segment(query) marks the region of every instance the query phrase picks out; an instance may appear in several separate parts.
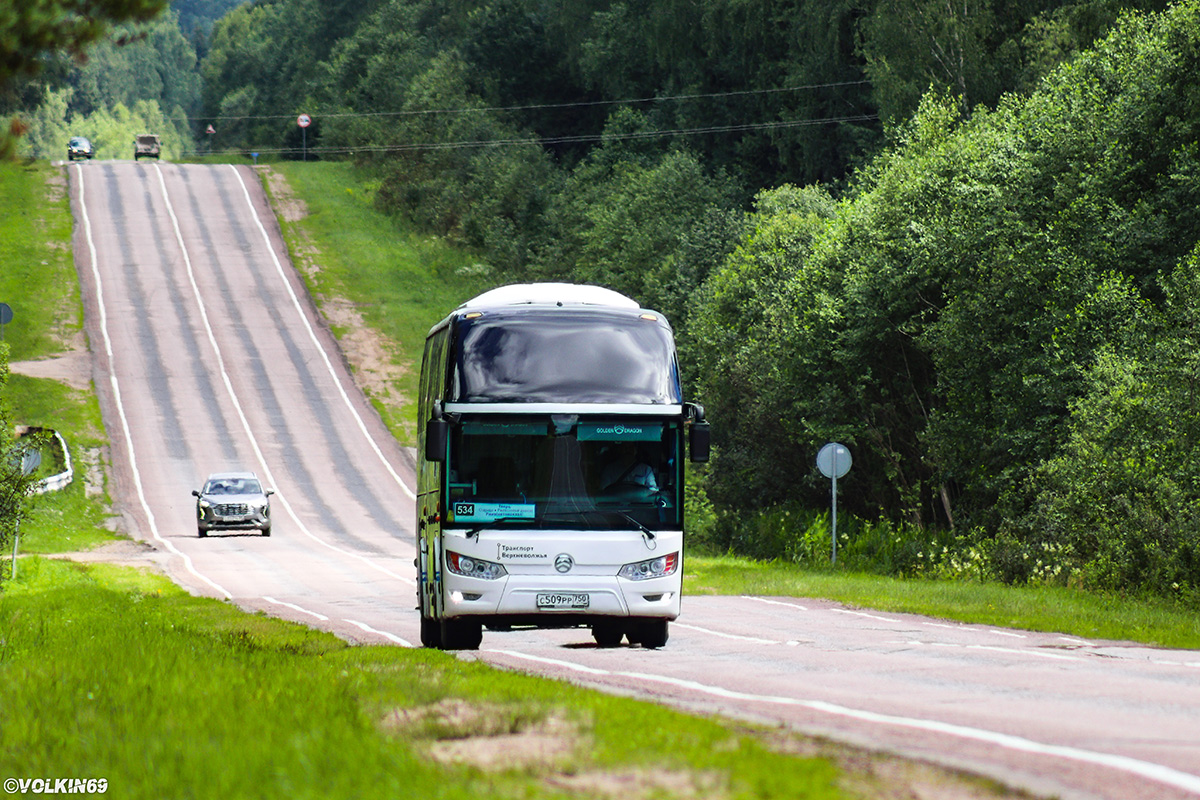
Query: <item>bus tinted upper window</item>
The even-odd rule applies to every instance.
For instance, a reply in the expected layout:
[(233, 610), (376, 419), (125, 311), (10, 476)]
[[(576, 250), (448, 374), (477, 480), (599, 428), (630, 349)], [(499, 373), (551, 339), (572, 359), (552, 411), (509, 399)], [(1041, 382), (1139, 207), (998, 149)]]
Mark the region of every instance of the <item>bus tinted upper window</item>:
[(458, 402), (601, 403), (676, 404), (682, 400), (672, 333), (663, 320), (643, 320), (639, 315), (574, 309), (569, 312), (525, 309), (489, 312), (478, 318), (460, 320), (455, 381), (451, 399)]

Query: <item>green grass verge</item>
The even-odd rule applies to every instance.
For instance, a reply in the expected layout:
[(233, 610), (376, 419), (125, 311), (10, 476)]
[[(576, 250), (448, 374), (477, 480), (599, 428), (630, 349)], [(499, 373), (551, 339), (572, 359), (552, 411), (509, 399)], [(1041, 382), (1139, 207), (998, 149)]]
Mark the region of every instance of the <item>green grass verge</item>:
[(1200, 619), (1191, 610), (1162, 601), (1103, 595), (1052, 586), (1008, 586), (991, 583), (891, 578), (864, 574), (824, 573), (782, 563), (754, 561), (731, 556), (709, 557), (689, 555), (685, 575), (685, 593), (728, 595), (743, 594), (823, 598), (876, 610), (919, 614), (946, 619), (1036, 631), (1055, 632), (1081, 637), (1132, 641), (1172, 648), (1200, 648)]
[[(286, 242), (314, 297), (327, 309), (331, 298), (345, 299), (390, 350), (391, 363), (403, 373), (389, 388), (390, 397), (368, 386), (368, 394), (388, 426), (402, 444), (415, 445), (416, 414), (415, 397), (425, 337), (431, 327), (462, 302), (491, 286), (473, 258), (438, 238), (410, 233), (375, 208), (375, 186), (364, 172), (344, 162), (279, 162), (264, 171), (264, 184), (277, 209)], [(287, 210), (296, 198), (303, 201), (304, 215), (300, 218)], [(329, 313), (339, 339), (350, 332)], [(285, 177), (286, 186), (271, 179), (271, 170)]]
[(63, 171), (44, 162), (29, 164), (0, 161), (0, 301), (12, 307), (14, 320), (3, 329), (3, 339), (10, 347), (9, 358), (14, 361), (43, 357), (64, 350), (65, 344), (82, 329), (82, 309), (71, 250), (72, 224)]
[(98, 402), (95, 393), (74, 389), (56, 380), (32, 378), (16, 374), (10, 375), (6, 392), (20, 422), (55, 429), (62, 434), (70, 451), (75, 477), (71, 484), (59, 491), (36, 496), (30, 500), (30, 509), (21, 531), (20, 553), (52, 553), (88, 550), (102, 543), (123, 537), (111, 531), (109, 524), (108, 499), (104, 479), (104, 464), (107, 459), (107, 442)]
[[(0, 298), (14, 308), (14, 321), (4, 329), (10, 360), (35, 360), (54, 356), (82, 343), (82, 302), (71, 249), (72, 223), (64, 171), (45, 162), (23, 163), (0, 162), (0, 270)], [(77, 479), (62, 491), (32, 498), (30, 512), (21, 530), (20, 552), (57, 552), (86, 549), (118, 537), (104, 526), (108, 518), (102, 468), (107, 442), (97, 398), (91, 390), (74, 389), (58, 381), (10, 374), (3, 392), (15, 424), (39, 426), (58, 430), (68, 443)], [(89, 496), (88, 473), (94, 475)]]
[(104, 778), (110, 795), (125, 798), (198, 797), (244, 798), (558, 798), (613, 795), (609, 789), (627, 784), (621, 796), (701, 798), (851, 797), (840, 785), (840, 769), (825, 757), (799, 757), (772, 752), (750, 733), (652, 705), (459, 660), (443, 652), (380, 646), (351, 646), (333, 636), (187, 594), (164, 579), (133, 569), (82, 565), (39, 558), (24, 560), (21, 577), (0, 596), (0, 769), (3, 776)]

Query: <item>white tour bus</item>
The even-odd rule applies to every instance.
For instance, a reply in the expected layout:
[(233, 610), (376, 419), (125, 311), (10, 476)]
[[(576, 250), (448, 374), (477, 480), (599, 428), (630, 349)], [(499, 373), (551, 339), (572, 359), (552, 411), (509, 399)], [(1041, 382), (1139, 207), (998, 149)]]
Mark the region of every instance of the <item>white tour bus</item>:
[(684, 443), (688, 438), (692, 461), (707, 461), (709, 432), (700, 406), (683, 401), (673, 333), (666, 319), (618, 293), (597, 287), (562, 284), (509, 285), (483, 294), (457, 308), (428, 333), (420, 378), (418, 453), (417, 558), (422, 645), (447, 649), (477, 649), (484, 625), (493, 630), (587, 626), (600, 646), (617, 646), (623, 637), (644, 647), (661, 647), (668, 639), (668, 623), (679, 615), (683, 565)]

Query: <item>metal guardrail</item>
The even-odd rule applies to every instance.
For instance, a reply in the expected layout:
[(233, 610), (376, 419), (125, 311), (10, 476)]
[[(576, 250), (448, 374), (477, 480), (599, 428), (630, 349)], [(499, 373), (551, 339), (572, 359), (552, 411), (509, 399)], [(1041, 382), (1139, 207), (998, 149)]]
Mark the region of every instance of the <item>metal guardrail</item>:
[[(63, 471), (35, 482), (29, 489), (30, 494), (42, 494), (63, 489), (73, 481), (74, 473), (69, 447), (60, 433), (56, 430), (30, 427), (25, 429), (26, 432), (43, 431), (51, 434), (51, 442), (56, 443), (61, 448)], [(19, 520), (13, 538), (12, 564), (11, 579), (16, 580), (20, 537)], [(35, 455), (28, 453), (22, 456), (23, 468), (35, 470), (41, 461), (40, 454)]]
[(37, 481), (29, 490), (34, 494), (42, 494), (63, 489), (73, 481), (74, 473), (69, 447), (60, 433), (55, 430), (48, 430), (52, 435), (52, 442), (56, 442), (61, 449), (64, 467), (63, 471), (55, 475)]

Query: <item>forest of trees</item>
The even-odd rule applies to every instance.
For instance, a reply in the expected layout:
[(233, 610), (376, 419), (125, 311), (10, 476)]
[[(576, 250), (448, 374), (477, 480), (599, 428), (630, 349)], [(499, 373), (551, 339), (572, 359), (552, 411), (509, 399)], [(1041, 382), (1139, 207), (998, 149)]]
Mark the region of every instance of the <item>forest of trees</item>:
[(1028, 0), (574, 0), (267, 0), (235, 6), (197, 1), (174, 4), (135, 46), (153, 48), (164, 81), (151, 97), (87, 78), (89, 69), (119, 69), (135, 45), (103, 53), (46, 86), (45, 125), (149, 104), (191, 136), (189, 147), (298, 156), (297, 113), (309, 112), (308, 157), (354, 159), (372, 175), (381, 208), (477, 253), (497, 281), (551, 279), (602, 283), (667, 314), (677, 328), (687, 381), (713, 421), (715, 454), (702, 482), (712, 522), (694, 542), (760, 556), (813, 559), (805, 526), (828, 505), (828, 487), (812, 469), (816, 450), (833, 439), (851, 446), (855, 467), (839, 484), (848, 513), (847, 562), (899, 574), (969, 575), (1149, 592), (1200, 604), (1200, 329), (1200, 1)]

